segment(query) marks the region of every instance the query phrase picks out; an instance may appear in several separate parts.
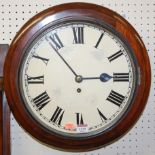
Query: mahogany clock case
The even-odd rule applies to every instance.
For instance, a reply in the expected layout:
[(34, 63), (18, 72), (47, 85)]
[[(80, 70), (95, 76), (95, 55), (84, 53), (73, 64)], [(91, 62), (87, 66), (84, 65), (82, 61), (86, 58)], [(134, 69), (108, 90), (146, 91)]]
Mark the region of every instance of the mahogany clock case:
[[(44, 11), (35, 16), (26, 23), (17, 34), (10, 46), (9, 51), (6, 58), (4, 70), (4, 87), (8, 102), (11, 109), (16, 119), (23, 128), (27, 131), (33, 136), (42, 142), (57, 148), (62, 149), (74, 151), (82, 151), (91, 150), (102, 147), (102, 146), (110, 143), (123, 135), (134, 125), (141, 114), (147, 102), (147, 98), (148, 98), (151, 80), (151, 75), (149, 59), (147, 54), (146, 49), (140, 37), (133, 27), (129, 24), (126, 20), (116, 13), (108, 9), (101, 6), (96, 5), (87, 3), (69, 3), (55, 6)], [(73, 20), (73, 19), (77, 21), (80, 20), (87, 19), (104, 26), (108, 29), (113, 31), (118, 36), (122, 39), (124, 43), (128, 45), (129, 49), (132, 51), (136, 61), (137, 70), (138, 78), (139, 77), (136, 89), (132, 103), (130, 107), (126, 112), (122, 119), (118, 122), (111, 128), (102, 133), (92, 136), (85, 138), (76, 138), (66, 137), (55, 133), (46, 129), (34, 119), (26, 108), (22, 98), (19, 86), (19, 75), (21, 67), (21, 62), (23, 61), (25, 54), (25, 50), (32, 40), (37, 36), (39, 31), (44, 31), (49, 25), (61, 22)]]

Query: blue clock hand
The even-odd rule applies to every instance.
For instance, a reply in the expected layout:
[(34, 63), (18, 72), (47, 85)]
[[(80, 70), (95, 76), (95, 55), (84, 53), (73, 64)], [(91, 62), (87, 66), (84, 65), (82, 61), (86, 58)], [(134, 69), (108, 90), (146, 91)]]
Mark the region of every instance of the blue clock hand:
[(100, 79), (100, 81), (105, 82), (109, 81), (111, 78), (114, 78), (106, 73), (102, 73), (99, 77), (87, 77), (77, 76), (77, 78), (76, 82), (80, 82), (79, 83), (83, 81), (84, 80), (91, 80)]
[(113, 77), (105, 73), (102, 73), (100, 76), (100, 80), (103, 82), (107, 82), (108, 81), (112, 78), (113, 78)]

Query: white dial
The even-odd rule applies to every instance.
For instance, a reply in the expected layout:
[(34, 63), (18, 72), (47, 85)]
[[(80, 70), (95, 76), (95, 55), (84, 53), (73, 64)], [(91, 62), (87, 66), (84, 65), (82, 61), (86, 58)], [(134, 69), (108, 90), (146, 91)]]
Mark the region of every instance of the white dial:
[(123, 115), (129, 107), (135, 88), (136, 83), (135, 70), (133, 58), (128, 49), (126, 44), (124, 43), (111, 31), (91, 23), (83, 22), (69, 22), (69, 23), (51, 27), (47, 29), (35, 38), (27, 49), (22, 66), (22, 70), (20, 73), (20, 83), (23, 94), (22, 94), (26, 106), (33, 117), (42, 125), (49, 130), (51, 130), (57, 133), (67, 135), (73, 137), (83, 137), (96, 134), (114, 125)]

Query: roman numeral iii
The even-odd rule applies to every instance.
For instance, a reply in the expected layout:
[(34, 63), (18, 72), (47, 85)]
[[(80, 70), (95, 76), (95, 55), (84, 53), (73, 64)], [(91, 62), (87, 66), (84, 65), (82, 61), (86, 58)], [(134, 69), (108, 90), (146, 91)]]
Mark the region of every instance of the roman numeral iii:
[(61, 108), (57, 106), (57, 107), (52, 116), (50, 120), (54, 123), (58, 125), (61, 125), (61, 122), (64, 114), (64, 110)]
[(40, 110), (46, 106), (50, 101), (50, 97), (48, 95), (46, 91), (42, 93), (37, 96), (33, 99), (34, 104), (36, 105), (39, 110)]
[(84, 27), (74, 27), (72, 28), (73, 30), (74, 39), (73, 43), (78, 44), (84, 44)]
[(113, 73), (113, 81), (116, 82), (128, 82), (129, 80), (129, 73)]
[(106, 100), (111, 101), (109, 102), (116, 104), (114, 105), (120, 106), (123, 102), (125, 98), (126, 97), (112, 90)]

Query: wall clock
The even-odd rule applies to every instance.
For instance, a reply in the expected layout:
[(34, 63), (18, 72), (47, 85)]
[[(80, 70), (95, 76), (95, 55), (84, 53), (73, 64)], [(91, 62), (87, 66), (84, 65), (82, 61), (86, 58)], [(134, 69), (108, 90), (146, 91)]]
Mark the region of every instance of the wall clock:
[(87, 3), (69, 3), (52, 7), (40, 13), (28, 21), (17, 34), (12, 43), (6, 58), (4, 72), (4, 86), (9, 105), (16, 119), (22, 127), (34, 137), (42, 142), (57, 148), (72, 151), (84, 151), (99, 148), (114, 141), (126, 133), (133, 125), (137, 120), (145, 107), (149, 93), (151, 77), (149, 59), (144, 45), (138, 34), (130, 24), (118, 14), (104, 7)]

